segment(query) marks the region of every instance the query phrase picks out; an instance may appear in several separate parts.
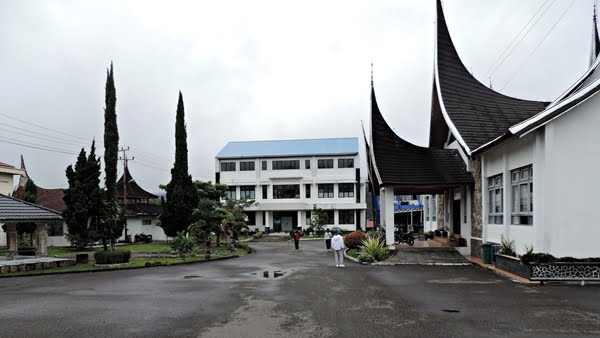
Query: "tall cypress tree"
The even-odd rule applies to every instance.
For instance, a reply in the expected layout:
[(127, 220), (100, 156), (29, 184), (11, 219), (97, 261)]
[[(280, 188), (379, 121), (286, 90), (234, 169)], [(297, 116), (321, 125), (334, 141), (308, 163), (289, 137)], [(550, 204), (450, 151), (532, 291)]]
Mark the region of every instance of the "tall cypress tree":
[(104, 148), (105, 176), (105, 183), (107, 198), (109, 201), (114, 199), (116, 202), (117, 196), (117, 190), (116, 186), (117, 178), (118, 146), (119, 140), (119, 136), (117, 124), (116, 107), (116, 92), (114, 82), (113, 65), (111, 61), (110, 70), (107, 70), (107, 76), (105, 88), (105, 103), (104, 126)]
[(188, 172), (188, 160), (187, 135), (185, 121), (184, 105), (181, 92), (179, 92), (179, 98), (176, 117), (175, 139), (176, 143), (174, 167), (171, 170), (171, 180), (166, 189), (166, 202), (162, 205), (163, 207), (160, 218), (161, 222), (161, 226), (166, 235), (170, 237), (175, 237), (177, 233), (181, 231), (185, 232), (192, 221), (192, 210), (198, 206), (199, 199), (197, 190), (192, 182), (192, 179)]
[[(116, 111), (116, 91), (114, 82), (113, 63), (111, 62), (110, 67), (107, 71), (107, 76), (105, 88), (104, 143), (105, 182), (106, 192), (106, 204), (111, 207), (107, 210), (118, 210), (117, 191), (116, 183), (117, 179), (118, 148), (119, 140)], [(112, 240), (119, 237), (123, 227), (121, 222), (110, 222), (103, 226), (103, 241), (106, 236)]]

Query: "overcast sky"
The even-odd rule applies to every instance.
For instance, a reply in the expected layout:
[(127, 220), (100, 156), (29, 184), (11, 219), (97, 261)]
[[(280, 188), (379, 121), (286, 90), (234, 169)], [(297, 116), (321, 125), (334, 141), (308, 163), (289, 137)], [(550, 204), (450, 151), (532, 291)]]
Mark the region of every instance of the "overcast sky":
[[(112, 59), (115, 66), (118, 123), (122, 146), (132, 147), (130, 169), (140, 186), (157, 193), (159, 184), (168, 182), (174, 157), (174, 128), (178, 91), (183, 91), (187, 123), (190, 173), (195, 179), (214, 180), (214, 157), (228, 141), (361, 136), (361, 120), (369, 121), (370, 65), (373, 61), (375, 85), (379, 107), (399, 136), (419, 145), (427, 144), (433, 71), (435, 0), (357, 1), (115, 1), (33, 1), (7, 0), (0, 2), (0, 115), (0, 161), (19, 166), (19, 155), (24, 154), (28, 172), (38, 185), (47, 188), (66, 187), (65, 168), (76, 160), (76, 155), (51, 152), (10, 144), (6, 140), (76, 153), (84, 146), (88, 149), (93, 137), (102, 142), (105, 74)], [(589, 58), (593, 0), (445, 0), (444, 5), (449, 29), (463, 62), (479, 80), (489, 85), (489, 75), (501, 55), (536, 12), (539, 21), (492, 76), (493, 87), (510, 96), (552, 101), (587, 69)], [(32, 123), (65, 133), (60, 134), (28, 124)]]

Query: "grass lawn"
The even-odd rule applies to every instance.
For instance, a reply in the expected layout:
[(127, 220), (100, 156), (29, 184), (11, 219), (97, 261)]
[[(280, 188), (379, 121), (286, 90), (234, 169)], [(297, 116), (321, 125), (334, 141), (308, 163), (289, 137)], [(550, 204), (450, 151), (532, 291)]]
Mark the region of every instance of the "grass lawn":
[(357, 258), (359, 251), (357, 248), (352, 248), (354, 249), (351, 249), (347, 251), (347, 255), (354, 258)]
[[(176, 265), (206, 261), (203, 254), (197, 256), (187, 257), (185, 261), (181, 258), (171, 258), (167, 257), (155, 258), (133, 258), (127, 263), (109, 266), (97, 266), (93, 263), (85, 264), (79, 264), (60, 268), (40, 270), (16, 273), (10, 273), (9, 276), (17, 276), (36, 275), (61, 273), (80, 272), (89, 272), (107, 270), (115, 270), (139, 268), (144, 267), (146, 263), (153, 263), (160, 262), (162, 266)], [(211, 258), (207, 261), (232, 256), (226, 248), (220, 247), (222, 248), (213, 248)], [(247, 254), (246, 250), (238, 248), (236, 254), (242, 256)]]

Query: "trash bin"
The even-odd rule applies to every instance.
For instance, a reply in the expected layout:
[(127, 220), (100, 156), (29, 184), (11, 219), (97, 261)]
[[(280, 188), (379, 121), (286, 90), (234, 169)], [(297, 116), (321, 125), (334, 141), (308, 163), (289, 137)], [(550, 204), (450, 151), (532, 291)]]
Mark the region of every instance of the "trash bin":
[(493, 264), (495, 264), (496, 258), (495, 256), (498, 252), (500, 248), (500, 245), (498, 244), (493, 244), (492, 246), (491, 253), (491, 257), (490, 262)]
[(263, 234), (268, 235), (269, 235), (270, 231), (270, 227), (265, 227), (265, 233)]
[(491, 262), (491, 257), (492, 245), (489, 243), (483, 243), (481, 246), (481, 259), (483, 264), (490, 264)]

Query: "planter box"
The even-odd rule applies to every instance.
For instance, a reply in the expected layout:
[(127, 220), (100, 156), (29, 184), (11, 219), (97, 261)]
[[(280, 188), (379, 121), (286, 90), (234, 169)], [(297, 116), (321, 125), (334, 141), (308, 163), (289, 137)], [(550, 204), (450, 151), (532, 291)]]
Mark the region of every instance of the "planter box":
[(519, 258), (514, 257), (501, 254), (495, 254), (495, 266), (500, 269), (525, 278), (531, 279), (532, 273), (532, 265), (523, 264)]
[(556, 262), (552, 263), (531, 264), (532, 270), (530, 280), (541, 281), (600, 281), (600, 263), (582, 262)]

